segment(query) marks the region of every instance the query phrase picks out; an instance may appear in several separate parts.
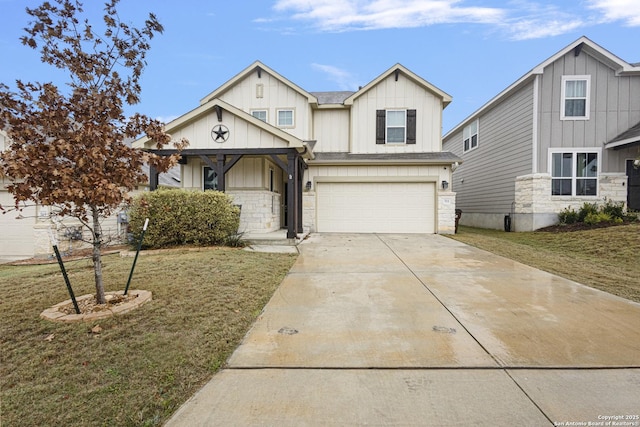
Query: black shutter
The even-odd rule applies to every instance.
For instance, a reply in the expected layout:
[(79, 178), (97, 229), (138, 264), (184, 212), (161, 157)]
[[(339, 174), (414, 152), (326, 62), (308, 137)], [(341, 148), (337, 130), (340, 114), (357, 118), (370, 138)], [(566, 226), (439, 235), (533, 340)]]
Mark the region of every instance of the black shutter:
[(407, 139), (406, 144), (416, 144), (416, 110), (414, 109), (412, 110), (407, 110)]
[(376, 144), (385, 144), (386, 117), (386, 110), (376, 110)]

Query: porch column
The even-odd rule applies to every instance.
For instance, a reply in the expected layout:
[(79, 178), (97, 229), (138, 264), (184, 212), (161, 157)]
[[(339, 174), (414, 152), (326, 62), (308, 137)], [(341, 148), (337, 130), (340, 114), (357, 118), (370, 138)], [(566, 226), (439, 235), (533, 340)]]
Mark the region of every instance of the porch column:
[(154, 191), (157, 190), (159, 181), (159, 173), (157, 169), (154, 166), (150, 165), (149, 168), (149, 185), (150, 191)]
[(225, 192), (226, 187), (225, 172), (225, 154), (216, 154), (217, 165), (216, 169), (217, 177), (217, 181), (218, 191)]
[(302, 201), (303, 195), (303, 189), (304, 185), (303, 181), (304, 177), (304, 162), (301, 157), (298, 156), (296, 160), (296, 168), (297, 180), (296, 178), (297, 185), (296, 198), (297, 220), (297, 232), (302, 234), (303, 230), (303, 205)]
[(287, 212), (287, 238), (296, 238), (297, 236), (296, 230), (297, 226), (297, 193), (296, 189), (297, 181), (296, 176), (297, 178), (297, 153), (289, 152), (287, 156), (288, 191), (287, 198), (289, 204)]

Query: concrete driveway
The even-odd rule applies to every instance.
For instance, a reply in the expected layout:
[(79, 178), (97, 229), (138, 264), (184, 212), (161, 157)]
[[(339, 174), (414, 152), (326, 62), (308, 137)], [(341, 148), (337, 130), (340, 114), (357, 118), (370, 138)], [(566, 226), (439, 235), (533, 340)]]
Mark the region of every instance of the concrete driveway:
[(640, 304), (619, 298), (436, 235), (314, 234), (299, 246), (300, 257), (225, 368), (174, 414), (167, 426), (254, 425), (390, 425), (440, 426), (461, 425), (526, 426), (563, 425), (640, 425)]

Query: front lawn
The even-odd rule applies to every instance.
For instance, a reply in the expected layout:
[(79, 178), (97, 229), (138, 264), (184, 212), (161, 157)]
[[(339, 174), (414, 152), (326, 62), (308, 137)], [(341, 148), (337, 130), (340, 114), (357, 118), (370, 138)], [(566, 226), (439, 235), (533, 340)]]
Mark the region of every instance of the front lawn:
[(451, 238), (569, 279), (640, 303), (640, 222), (632, 224), (568, 232), (547, 232), (541, 231), (520, 233), (464, 227), (460, 226), (458, 234), (450, 236)]
[[(69, 298), (58, 265), (0, 266), (0, 423), (4, 426), (123, 426), (149, 426), (161, 424), (217, 371), (237, 346), (294, 262), (295, 255), (256, 253), (226, 247), (194, 251), (172, 251), (161, 254), (140, 256), (130, 289), (144, 289), (153, 292), (153, 300), (128, 314), (92, 323), (62, 324), (41, 320), (38, 316), (44, 309)], [(117, 254), (103, 257), (106, 291), (123, 290), (133, 258), (121, 258)], [(66, 267), (77, 296), (94, 292), (91, 260), (67, 262)], [(99, 334), (91, 331), (96, 325), (100, 326)]]

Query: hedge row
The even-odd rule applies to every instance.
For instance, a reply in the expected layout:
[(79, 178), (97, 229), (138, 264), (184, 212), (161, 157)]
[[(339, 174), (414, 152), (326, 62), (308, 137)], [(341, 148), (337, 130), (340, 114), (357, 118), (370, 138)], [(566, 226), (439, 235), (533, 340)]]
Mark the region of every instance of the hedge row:
[(134, 244), (138, 244), (146, 217), (149, 218), (149, 224), (143, 240), (143, 248), (158, 248), (182, 245), (195, 245), (199, 246), (222, 245), (238, 233), (240, 209), (232, 204), (231, 198), (222, 192), (214, 191), (206, 191), (202, 192), (177, 189), (160, 189), (156, 191), (141, 194), (134, 198), (129, 211), (129, 229), (132, 234)]

